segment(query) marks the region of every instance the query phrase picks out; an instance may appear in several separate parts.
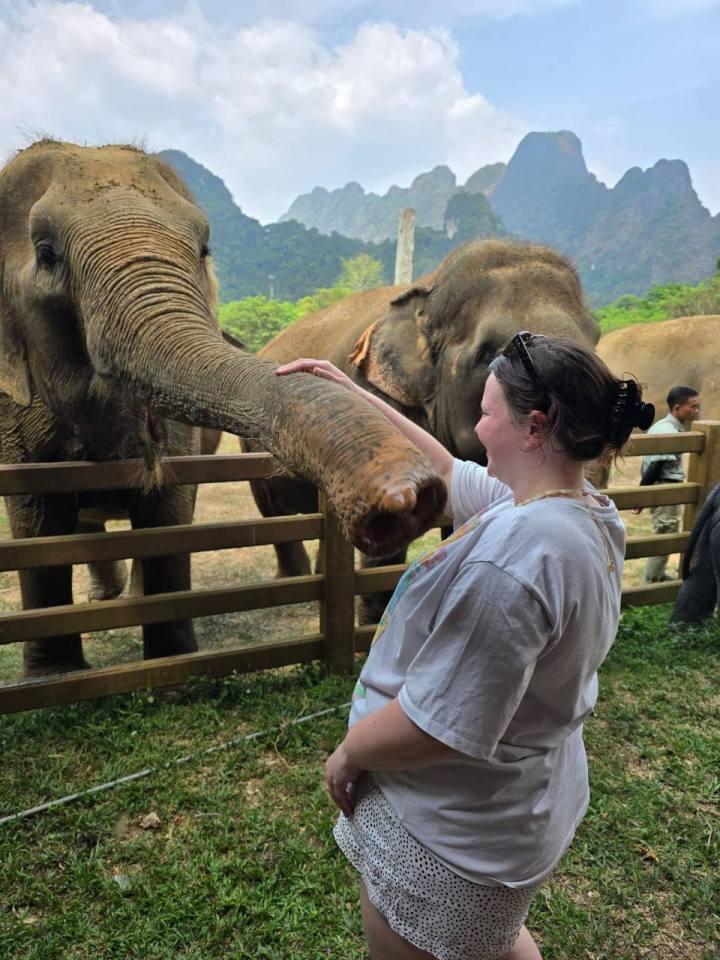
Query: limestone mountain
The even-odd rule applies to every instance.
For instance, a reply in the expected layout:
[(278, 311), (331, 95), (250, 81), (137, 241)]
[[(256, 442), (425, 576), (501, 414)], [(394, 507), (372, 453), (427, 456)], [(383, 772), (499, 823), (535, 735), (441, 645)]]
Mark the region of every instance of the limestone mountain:
[[(587, 168), (579, 139), (570, 131), (529, 133), (519, 144), (507, 165), (498, 163), (480, 168), (461, 188), (447, 166), (416, 177), (410, 188), (392, 187), (383, 197), (365, 193), (359, 183), (331, 192), (318, 188), (296, 200), (284, 218), (294, 216), (322, 230), (340, 229), (334, 214), (343, 210), (343, 230), (351, 236), (393, 237), (398, 212), (390, 214), (391, 204), (401, 197), (406, 205), (415, 205), (419, 223), (447, 233), (452, 218), (437, 216), (443, 203), (461, 205), (478, 196), (488, 199), (497, 224), (519, 239), (548, 244), (566, 255), (577, 265), (587, 294), (594, 303), (606, 303), (626, 293), (644, 294), (653, 284), (697, 283), (713, 274), (720, 250), (720, 216), (711, 216), (694, 191), (687, 165), (681, 160), (660, 160), (646, 172), (632, 167), (612, 189), (599, 182)], [(432, 207), (426, 200), (433, 195)]]
[(686, 164), (680, 160), (660, 160), (646, 172), (632, 167), (611, 190), (602, 184), (587, 169), (578, 137), (567, 131), (555, 133), (530, 133), (520, 142), (491, 198), (493, 210), (500, 215), (508, 230), (523, 239), (546, 243), (569, 255), (579, 269), (586, 291), (595, 302), (606, 302), (626, 293), (644, 294), (652, 285), (673, 282), (696, 283), (713, 274), (720, 247), (720, 217), (712, 217), (695, 194)]
[(157, 155), (170, 163), (183, 177), (196, 200), (209, 219), (211, 230), (211, 249), (222, 301), (227, 301), (260, 294), (268, 295), (271, 289), (275, 297), (292, 300), (311, 294), (318, 288), (332, 285), (340, 273), (343, 259), (362, 253), (367, 253), (383, 262), (388, 283), (394, 266), (394, 244), (387, 243), (384, 248), (337, 234), (325, 235), (314, 229), (309, 229), (295, 221), (264, 226), (241, 211), (222, 179), (181, 151), (166, 149)]
[[(294, 300), (313, 293), (317, 288), (331, 286), (341, 272), (342, 260), (364, 252), (383, 263), (383, 282), (392, 283), (395, 259), (395, 239), (378, 243), (366, 242), (334, 232), (328, 235), (294, 221), (264, 225), (244, 214), (221, 179), (181, 151), (165, 150), (158, 155), (178, 170), (210, 221), (212, 255), (223, 301), (272, 292), (276, 298)], [(482, 194), (472, 195), (455, 191), (453, 186), (450, 205), (445, 199), (441, 212), (433, 217), (439, 228), (423, 227), (416, 229), (414, 267), (416, 276), (429, 272), (459, 243), (466, 239), (503, 236), (505, 231)], [(454, 184), (454, 175), (441, 172), (416, 178), (416, 197), (431, 191), (432, 183), (443, 179)], [(395, 236), (399, 214), (404, 205), (399, 200), (393, 230)]]
[(400, 212), (408, 206), (416, 209), (416, 225), (443, 231), (446, 207), (452, 196), (460, 190), (468, 194), (490, 193), (502, 175), (504, 164), (494, 164), (476, 171), (463, 187), (458, 187), (455, 175), (447, 166), (440, 165), (428, 172), (417, 175), (408, 189), (392, 185), (383, 196), (366, 192), (359, 183), (353, 181), (340, 188), (330, 191), (322, 187), (315, 187), (310, 193), (299, 196), (278, 222), (285, 222), (295, 219), (309, 227), (315, 227), (323, 233), (337, 232), (343, 235), (369, 241), (381, 242), (386, 239), (395, 240)]

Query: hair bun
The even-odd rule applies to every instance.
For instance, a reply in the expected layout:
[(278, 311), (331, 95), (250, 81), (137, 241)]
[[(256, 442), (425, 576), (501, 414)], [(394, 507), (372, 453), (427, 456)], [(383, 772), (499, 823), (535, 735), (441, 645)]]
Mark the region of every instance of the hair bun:
[(653, 422), (655, 414), (655, 408), (653, 404), (643, 402), (641, 398), (641, 389), (634, 379), (617, 381), (617, 392), (611, 412), (611, 420), (614, 427), (614, 433), (619, 434), (629, 428), (637, 427), (646, 431)]
[(637, 427), (643, 431), (648, 429), (653, 423), (655, 416), (655, 408), (653, 404), (638, 401), (635, 406), (632, 423), (633, 427)]

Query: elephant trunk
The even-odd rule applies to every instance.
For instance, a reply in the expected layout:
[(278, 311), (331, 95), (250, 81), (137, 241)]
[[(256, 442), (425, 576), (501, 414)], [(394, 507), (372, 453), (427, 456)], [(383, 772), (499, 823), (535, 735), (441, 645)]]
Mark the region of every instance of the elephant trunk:
[(371, 556), (394, 552), (429, 528), (445, 505), (446, 489), (424, 456), (372, 406), (338, 385), (304, 374), (275, 377), (276, 364), (245, 353), (223, 341), (211, 318), (209, 281), (195, 244), (178, 229), (171, 261), (167, 253), (169, 225), (156, 223), (154, 249), (148, 250), (148, 223), (135, 232), (128, 222), (113, 238), (106, 221), (99, 242), (97, 233), (83, 263), (78, 292), (91, 362), (100, 376), (122, 381), (156, 413), (191, 424), (223, 430), (257, 441), (291, 470), (304, 476), (325, 490), (352, 543)]

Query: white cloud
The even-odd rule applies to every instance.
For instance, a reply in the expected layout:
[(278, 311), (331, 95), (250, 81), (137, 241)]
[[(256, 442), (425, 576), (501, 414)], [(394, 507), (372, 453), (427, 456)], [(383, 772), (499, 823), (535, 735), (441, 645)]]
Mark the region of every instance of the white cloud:
[[(364, 23), (345, 44), (329, 47), (313, 29), (293, 21), (263, 20), (249, 26), (219, 32), (194, 9), (161, 20), (113, 19), (87, 4), (46, 1), (34, 4), (14, 4), (12, 14), (0, 14), (0, 41), (5, 52), (0, 70), (0, 143), (20, 147), (26, 131), (36, 130), (72, 140), (102, 142), (143, 138), (150, 148), (179, 147), (222, 176), (246, 212), (266, 220), (278, 217), (298, 193), (318, 184), (340, 185), (350, 179), (385, 188), (393, 179), (402, 183), (436, 163), (447, 163), (463, 178), (484, 163), (508, 158), (526, 128), (518, 119), (494, 108), (481, 94), (466, 91), (459, 68), (457, 46), (445, 30), (402, 30), (389, 23)], [(540, 6), (540, 0), (510, 0), (519, 9)], [(498, 3), (485, 0), (488, 11)]]

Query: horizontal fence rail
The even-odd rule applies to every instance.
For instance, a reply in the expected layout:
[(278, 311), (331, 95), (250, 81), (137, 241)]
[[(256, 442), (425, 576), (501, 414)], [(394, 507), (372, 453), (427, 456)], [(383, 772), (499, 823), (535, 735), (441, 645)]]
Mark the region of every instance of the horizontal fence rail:
[(259, 520), (183, 525), (98, 533), (36, 538), (14, 541), (0, 542), (0, 571), (35, 567), (136, 558), (274, 544), (297, 540), (320, 539), (324, 536), (324, 515), (318, 513), (282, 518), (266, 518)]
[[(214, 590), (201, 589), (7, 613), (0, 617), (0, 644), (242, 611), (311, 601), (320, 603), (320, 633), (280, 642), (251, 644), (219, 651), (194, 653), (0, 685), (0, 713), (182, 683), (195, 676), (215, 676), (300, 663), (323, 658), (331, 670), (350, 670), (355, 652), (368, 651), (376, 625), (354, 626), (354, 597), (393, 589), (406, 568), (402, 565), (356, 569), (351, 546), (345, 542), (321, 494), (321, 512), (308, 515), (70, 535), (0, 542), (0, 571), (172, 555), (319, 539), (321, 563), (327, 574), (255, 582)], [(695, 431), (661, 436), (633, 436), (622, 454), (634, 456), (680, 452), (691, 454), (687, 482), (643, 487), (615, 487), (605, 491), (621, 510), (685, 503), (686, 532), (627, 538), (626, 560), (682, 552), (690, 539), (687, 527), (713, 483), (720, 479), (720, 424), (704, 422)], [(0, 496), (95, 490), (117, 490), (137, 486), (145, 471), (141, 460), (99, 463), (28, 464), (0, 466)], [(163, 461), (164, 482), (169, 485), (261, 479), (282, 472), (270, 454), (257, 453), (228, 456), (174, 457)], [(679, 591), (680, 580), (623, 589), (623, 607), (672, 601)], [(447, 516), (438, 525), (450, 525)]]
[[(12, 495), (126, 489), (140, 487), (146, 470), (143, 460), (136, 460), (93, 462), (70, 462), (0, 465), (0, 496)], [(164, 458), (162, 462), (162, 482), (166, 485), (195, 484), (260, 479), (281, 472), (277, 461), (268, 453), (246, 453), (235, 455), (186, 456)]]

